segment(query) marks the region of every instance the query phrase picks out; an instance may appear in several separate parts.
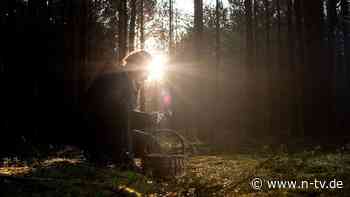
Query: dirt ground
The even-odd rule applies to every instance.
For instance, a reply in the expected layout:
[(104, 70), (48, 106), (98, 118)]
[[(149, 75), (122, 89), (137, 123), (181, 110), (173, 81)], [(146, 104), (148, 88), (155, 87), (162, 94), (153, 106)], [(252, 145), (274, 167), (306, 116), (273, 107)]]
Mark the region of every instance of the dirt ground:
[[(216, 196), (346, 196), (350, 191), (350, 153), (338, 151), (325, 153), (316, 148), (313, 150), (290, 154), (286, 153), (270, 154), (212, 154), (188, 157), (186, 168), (186, 176), (165, 180), (130, 171), (122, 171), (113, 166), (103, 167), (96, 167), (76, 157), (50, 157), (45, 159), (28, 161), (22, 161), (17, 158), (3, 158), (0, 170), (0, 196), (94, 196), (98, 197), (109, 196)], [(287, 185), (275, 185), (274, 189), (270, 187), (267, 181), (296, 181), (297, 185), (288, 189)], [(302, 181), (311, 183), (307, 186), (300, 187)], [(260, 189), (252, 187), (260, 187), (261, 186), (253, 181), (263, 181)], [(312, 185), (315, 180), (319, 181), (317, 185)]]

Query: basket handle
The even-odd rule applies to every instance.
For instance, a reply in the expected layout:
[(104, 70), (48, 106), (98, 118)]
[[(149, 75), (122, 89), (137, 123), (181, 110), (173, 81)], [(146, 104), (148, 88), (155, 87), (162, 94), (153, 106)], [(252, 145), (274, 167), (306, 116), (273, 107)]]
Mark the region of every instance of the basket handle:
[(161, 133), (169, 133), (173, 135), (181, 142), (182, 148), (182, 154), (185, 154), (185, 138), (177, 132), (175, 130), (167, 129), (157, 129), (151, 134), (156, 138), (157, 135)]

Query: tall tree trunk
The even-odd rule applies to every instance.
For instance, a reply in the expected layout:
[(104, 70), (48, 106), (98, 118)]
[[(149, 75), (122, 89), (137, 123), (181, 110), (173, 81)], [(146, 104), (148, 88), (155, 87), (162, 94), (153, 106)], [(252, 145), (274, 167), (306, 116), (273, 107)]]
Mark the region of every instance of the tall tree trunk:
[(277, 55), (276, 70), (274, 71), (278, 72), (276, 74), (281, 70), (282, 62), (282, 57), (283, 53), (282, 52), (282, 48), (281, 43), (282, 45), (281, 34), (281, 9), (280, 0), (276, 0), (276, 4), (277, 22), (277, 51), (276, 55)]
[(293, 0), (288, 0), (287, 5), (287, 18), (288, 44), (288, 57), (289, 67), (288, 69), (292, 72), (293, 72), (293, 68), (295, 65), (295, 32), (293, 20)]
[[(344, 44), (345, 48), (344, 47), (345, 64), (347, 68), (348, 66), (349, 64), (350, 66), (350, 0), (341, 0), (342, 13), (343, 23)], [(347, 82), (349, 82), (350, 75), (350, 69), (346, 68), (348, 69), (346, 70), (347, 78)]]
[(127, 15), (127, 0), (121, 0), (119, 1), (118, 12), (118, 19), (119, 17), (118, 26), (118, 43), (119, 55), (118, 53), (119, 58), (119, 62), (121, 62), (124, 57), (126, 56), (127, 52), (127, 20), (128, 22)]
[(265, 47), (264, 58), (263, 58), (265, 66), (265, 79), (264, 83), (265, 87), (265, 93), (264, 97), (265, 101), (264, 102), (265, 106), (264, 108), (266, 111), (264, 120), (265, 124), (264, 125), (264, 129), (267, 133), (271, 133), (272, 131), (273, 120), (272, 117), (273, 103), (271, 97), (272, 93), (271, 89), (272, 91), (271, 85), (273, 84), (271, 79), (273, 75), (272, 76), (271, 69), (271, 44), (270, 33), (271, 35), (270, 28), (271, 22), (270, 18), (271, 14), (270, 8), (270, 4), (269, 0), (263, 0), (264, 7), (265, 11), (264, 13), (265, 33)]
[(298, 130), (298, 93), (297, 76), (298, 74), (296, 68), (295, 54), (296, 50), (295, 41), (296, 40), (295, 33), (294, 19), (293, 4), (293, 0), (288, 0), (287, 3), (287, 29), (288, 33), (287, 37), (288, 41), (288, 55), (287, 53), (288, 61), (288, 86), (291, 90), (291, 94), (289, 97), (289, 109), (291, 112), (290, 120), (289, 122), (291, 135), (293, 135), (297, 134)]
[(304, 37), (303, 18), (303, 12), (302, 14), (303, 8), (303, 0), (295, 0), (294, 7), (296, 20), (296, 24), (297, 42), (297, 50), (298, 52), (297, 56), (298, 61), (297, 63), (301, 68), (304, 67), (305, 61), (305, 54)]
[(327, 3), (327, 7), (328, 25), (328, 41), (329, 57), (330, 61), (329, 62), (329, 66), (334, 67), (336, 66), (336, 57), (335, 46), (336, 48), (335, 41), (335, 30), (337, 23), (337, 12), (336, 8), (337, 6), (337, 2), (333, 0), (328, 0)]
[(252, 0), (245, 0), (245, 9), (246, 27), (246, 64), (250, 69), (253, 65), (253, 59), (254, 55), (253, 46), (253, 23), (252, 19), (253, 15), (252, 10)]
[(194, 20), (195, 38), (195, 43), (196, 55), (198, 59), (202, 54), (201, 55), (202, 48), (201, 41), (202, 43), (203, 33), (203, 0), (194, 0)]
[(276, 120), (277, 131), (281, 131), (280, 132), (283, 136), (288, 135), (290, 134), (288, 126), (287, 119), (289, 118), (288, 115), (284, 115), (288, 112), (286, 108), (287, 106), (286, 104), (288, 99), (283, 98), (284, 96), (283, 94), (288, 92), (285, 92), (286, 86), (286, 80), (284, 60), (283, 55), (284, 57), (284, 51), (282, 47), (282, 35), (281, 26), (282, 22), (281, 11), (282, 13), (281, 6), (281, 0), (275, 0), (275, 5), (277, 20), (277, 43), (276, 60), (276, 64), (273, 71), (275, 80), (280, 82), (281, 83), (275, 84), (276, 96), (276, 98), (275, 103), (276, 103), (278, 107), (277, 108), (278, 112), (275, 120)]
[(209, 117), (211, 118), (213, 122), (210, 135), (210, 139), (212, 139), (214, 143), (215, 141), (215, 137), (214, 133), (218, 128), (216, 127), (220, 124), (219, 115), (219, 103), (221, 92), (220, 93), (219, 74), (219, 70), (221, 63), (221, 35), (220, 28), (221, 30), (220, 23), (220, 8), (221, 4), (220, 0), (216, 0), (215, 17), (215, 22), (216, 28), (215, 26), (216, 31), (215, 38), (216, 43), (215, 52), (215, 61), (216, 59), (215, 66), (215, 91), (211, 97), (212, 97), (211, 102), (214, 103), (213, 108), (214, 108), (213, 112), (213, 117)]
[[(250, 96), (252, 98), (263, 97), (262, 92), (263, 91), (259, 91), (259, 84), (262, 88), (261, 82), (262, 84), (261, 78), (262, 74), (260, 72), (258, 67), (261, 56), (260, 57), (261, 51), (259, 37), (260, 33), (259, 32), (259, 0), (252, 0), (252, 32), (253, 38), (251, 46), (253, 53), (252, 62), (252, 66), (250, 70), (250, 78), (251, 84), (250, 88), (252, 92)], [(250, 117), (252, 120), (252, 130), (256, 130), (263, 126), (263, 118), (262, 114), (264, 113), (262, 109), (264, 105), (263, 102), (263, 98), (258, 100), (252, 100), (250, 103), (252, 111)]]
[(264, 0), (265, 14), (265, 33), (266, 35), (265, 46), (266, 44), (265, 49), (266, 49), (265, 54), (265, 65), (268, 66), (270, 65), (270, 49), (271, 51), (270, 42), (270, 5), (269, 0)]
[(80, 18), (81, 32), (80, 48), (81, 52), (81, 63), (80, 61), (81, 68), (79, 71), (81, 80), (80, 82), (80, 86), (79, 88), (80, 92), (79, 97), (86, 90), (87, 86), (87, 72), (88, 68), (89, 48), (88, 49), (89, 45), (88, 46), (89, 40), (89, 11), (90, 1), (88, 0), (83, 0), (81, 6), (81, 14)]
[[(345, 92), (346, 92), (345, 96), (345, 100), (346, 100), (344, 103), (346, 110), (344, 115), (344, 119), (345, 117), (349, 117), (350, 113), (350, 106), (349, 102), (350, 96), (350, 67), (349, 69), (350, 61), (350, 0), (341, 0), (342, 13), (343, 23), (344, 44), (345, 67), (345, 81), (347, 85), (346, 86)], [(347, 122), (349, 121), (344, 121), (345, 123), (345, 131), (347, 131), (350, 127), (350, 123)]]
[[(140, 0), (140, 9), (139, 13), (140, 13), (139, 17), (140, 33), (140, 48), (143, 50), (145, 46), (144, 29), (144, 0)], [(140, 110), (144, 112), (146, 112), (146, 98), (145, 94), (146, 94), (145, 90), (145, 86), (146, 85), (142, 84), (140, 92)]]
[(134, 51), (135, 47), (135, 34), (136, 18), (136, 0), (131, 0), (130, 4), (131, 10), (130, 16), (129, 33), (129, 50), (130, 52)]
[(320, 0), (309, 0), (304, 2), (304, 11), (305, 31), (307, 47), (306, 54), (307, 59), (305, 80), (306, 108), (307, 108), (306, 115), (306, 121), (309, 132), (316, 135), (316, 132), (327, 132), (329, 128), (329, 102), (329, 76), (330, 72), (328, 66), (323, 64), (322, 58), (323, 54), (322, 35), (322, 24), (323, 22), (321, 9), (323, 6)]
[[(195, 121), (194, 123), (195, 127), (197, 130), (197, 132), (201, 130), (200, 124), (202, 116), (200, 112), (201, 105), (202, 105), (204, 100), (203, 97), (203, 81), (200, 81), (201, 78), (204, 72), (202, 72), (204, 67), (202, 62), (203, 48), (202, 42), (203, 36), (203, 0), (194, 0), (194, 32), (195, 40), (194, 47), (195, 59), (197, 64), (196, 68), (197, 68), (198, 77), (193, 81), (195, 81), (195, 85), (194, 85), (196, 90), (194, 91), (195, 95), (194, 96), (198, 98), (198, 101), (196, 106), (194, 106), (193, 114), (192, 114)], [(201, 65), (201, 67), (198, 66)], [(204, 134), (204, 132), (201, 133)]]
[(252, 42), (253, 54), (253, 61), (252, 63), (255, 70), (256, 68), (258, 60), (259, 62), (258, 57), (259, 51), (259, 47), (258, 34), (259, 36), (258, 29), (258, 18), (259, 20), (258, 13), (258, 0), (252, 0), (252, 29), (253, 27), (252, 32), (253, 38)]
[(169, 0), (169, 47), (168, 51), (169, 49), (169, 54), (170, 56), (173, 55), (173, 35), (174, 31), (173, 26), (173, 0)]
[(251, 71), (252, 71), (254, 64), (254, 60), (253, 35), (253, 19), (252, 0), (245, 0), (244, 4), (245, 8), (245, 12), (246, 34), (245, 67), (244, 71), (245, 73), (245, 94), (244, 96), (245, 104), (244, 106), (245, 110), (243, 119), (244, 131), (243, 135), (245, 136), (251, 132), (253, 130), (252, 127), (254, 123), (254, 119), (252, 107), (252, 101), (253, 101), (252, 97), (253, 88), (254, 88), (252, 84), (253, 79)]
[(144, 0), (140, 0), (140, 41), (141, 49), (144, 49), (145, 45), (144, 30)]
[(304, 101), (304, 87), (303, 89), (304, 83), (304, 75), (305, 57), (304, 50), (305, 52), (304, 43), (304, 39), (303, 16), (302, 14), (303, 6), (302, 4), (303, 0), (295, 0), (294, 3), (294, 7), (296, 23), (296, 41), (297, 39), (296, 46), (297, 44), (296, 51), (297, 51), (296, 58), (296, 64), (295, 68), (296, 72), (297, 94), (297, 105), (298, 105), (297, 109), (298, 123), (297, 128), (298, 132), (297, 135), (303, 136), (305, 135), (304, 116), (304, 109), (303, 105)]
[(73, 19), (72, 17), (73, 25), (73, 41), (72, 39), (73, 45), (73, 66), (72, 64), (73, 70), (73, 78), (74, 88), (73, 92), (74, 96), (74, 104), (78, 103), (79, 90), (80, 84), (80, 74), (79, 72), (81, 64), (81, 36), (81, 17), (81, 2), (79, 1), (74, 1), (72, 2), (73, 10)]
[(328, 41), (327, 45), (328, 51), (328, 65), (332, 71), (331, 76), (330, 75), (331, 79), (330, 81), (332, 90), (332, 102), (333, 100), (332, 111), (335, 113), (333, 121), (334, 125), (334, 129), (341, 131), (340, 130), (342, 129), (338, 128), (338, 121), (341, 116), (337, 112), (337, 108), (338, 104), (336, 87), (337, 83), (336, 81), (337, 77), (336, 74), (337, 66), (337, 62), (336, 41), (336, 27), (338, 22), (337, 19), (337, 1), (331, 0), (327, 0), (327, 17), (328, 33), (327, 31)]

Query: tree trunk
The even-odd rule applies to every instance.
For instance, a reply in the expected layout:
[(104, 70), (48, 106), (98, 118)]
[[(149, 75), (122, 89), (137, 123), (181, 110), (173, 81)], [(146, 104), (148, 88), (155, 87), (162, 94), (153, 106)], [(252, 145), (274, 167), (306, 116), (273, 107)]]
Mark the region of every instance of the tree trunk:
[[(204, 66), (202, 64), (203, 47), (202, 43), (203, 35), (203, 0), (194, 0), (194, 38), (195, 36), (194, 45), (194, 54), (197, 65), (196, 66), (198, 76), (202, 76), (204, 72), (201, 72), (204, 70)], [(204, 100), (203, 98), (203, 94), (204, 92), (202, 88), (203, 86), (203, 81), (199, 80), (202, 78), (198, 77), (194, 80), (195, 85), (194, 86), (196, 90), (194, 90), (194, 96), (198, 98), (198, 101), (194, 108), (192, 116), (195, 119), (194, 124), (197, 130), (197, 132), (200, 131), (201, 127), (200, 125), (202, 116), (199, 116), (200, 112), (201, 105), (202, 105)], [(204, 131), (200, 133), (204, 134)], [(201, 136), (204, 137), (206, 136)]]
[(131, 0), (130, 4), (131, 4), (130, 22), (129, 29), (129, 50), (130, 52), (134, 51), (135, 47), (135, 33), (136, 17), (136, 0)]
[[(342, 13), (343, 23), (344, 44), (344, 48), (345, 64), (347, 68), (348, 66), (349, 64), (350, 66), (350, 0), (341, 0)], [(349, 73), (350, 75), (350, 69), (346, 68), (348, 69), (346, 71), (347, 82), (349, 82), (349, 77), (350, 79)]]
[[(144, 30), (144, 0), (140, 0), (140, 13), (139, 17), (140, 33), (140, 47), (143, 51), (145, 45)], [(145, 94), (146, 94), (145, 90), (145, 86), (144, 83), (141, 87), (140, 92), (140, 109), (142, 112), (146, 112), (146, 98)]]
[(329, 58), (329, 66), (334, 67), (335, 67), (336, 63), (335, 40), (335, 30), (337, 23), (337, 9), (336, 11), (337, 2), (333, 0), (328, 0), (327, 3), (327, 7), (328, 25), (328, 40)]
[(168, 51), (169, 49), (169, 54), (170, 56), (173, 55), (173, 30), (174, 32), (173, 25), (173, 0), (169, 0), (169, 47)]
[(298, 130), (298, 97), (298, 93), (297, 76), (298, 74), (296, 68), (295, 54), (296, 50), (295, 41), (296, 37), (295, 36), (295, 32), (293, 8), (293, 0), (288, 0), (287, 3), (287, 22), (288, 26), (287, 27), (288, 35), (287, 40), (288, 38), (288, 55), (287, 53), (288, 61), (288, 86), (290, 89), (291, 94), (289, 96), (289, 110), (291, 111), (290, 122), (289, 120), (290, 130), (290, 135), (294, 135), (297, 134)]
[(126, 56), (127, 52), (127, 20), (128, 22), (127, 15), (127, 0), (121, 0), (119, 1), (118, 12), (118, 19), (119, 17), (118, 26), (118, 47), (119, 51), (118, 58), (119, 56), (119, 61), (120, 63), (125, 56)]
[[(345, 67), (345, 81), (347, 85), (345, 91), (346, 91), (345, 98), (346, 102), (344, 102), (345, 107), (345, 111), (344, 118), (349, 117), (350, 113), (350, 105), (348, 101), (349, 101), (350, 95), (350, 71), (349, 67), (350, 63), (350, 0), (341, 0), (342, 13), (343, 23), (344, 44)], [(350, 127), (350, 123), (344, 121), (345, 123), (345, 131), (349, 129)]]
[(247, 67), (251, 68), (253, 65), (253, 61), (254, 53), (252, 44), (253, 42), (253, 23), (252, 19), (253, 15), (252, 10), (252, 0), (245, 0), (245, 4), (246, 28), (246, 63)]
[(338, 22), (337, 21), (337, 2), (332, 0), (328, 0), (327, 3), (327, 12), (328, 30), (327, 34), (328, 38), (328, 45), (327, 43), (328, 53), (327, 57), (328, 59), (328, 65), (332, 71), (332, 73), (330, 73), (330, 80), (332, 91), (332, 101), (333, 99), (332, 111), (335, 113), (334, 118), (334, 129), (338, 130), (342, 130), (338, 127), (338, 121), (341, 116), (337, 112), (337, 108), (338, 104), (336, 87), (337, 83), (336, 81), (337, 77), (336, 74), (337, 66), (337, 62), (336, 41), (336, 27)]
[(277, 57), (276, 70), (274, 71), (278, 72), (275, 74), (279, 74), (278, 73), (281, 69), (280, 70), (282, 63), (282, 57), (283, 53), (282, 52), (282, 48), (281, 43), (282, 45), (281, 34), (281, 11), (280, 0), (276, 0), (276, 4), (277, 22), (277, 54), (276, 52)]
[(308, 131), (311, 134), (318, 135), (316, 134), (323, 131), (328, 132), (330, 124), (329, 111), (330, 99), (329, 101), (330, 94), (329, 83), (330, 85), (329, 77), (330, 71), (328, 65), (323, 64), (322, 58), (323, 56), (322, 33), (322, 25), (323, 21), (322, 16), (322, 4), (320, 0), (309, 0), (303, 2), (304, 4), (305, 38), (305, 42), (307, 45), (306, 55), (307, 59), (305, 74), (305, 83), (304, 81), (305, 89), (306, 101), (305, 105), (306, 109), (306, 120)]
[(264, 129), (266, 134), (268, 134), (272, 132), (272, 128), (273, 122), (272, 115), (273, 103), (271, 97), (272, 93), (271, 89), (272, 91), (271, 85), (273, 84), (271, 79), (273, 75), (272, 76), (271, 69), (271, 60), (270, 62), (271, 53), (270, 24), (271, 24), (270, 19), (271, 13), (270, 8), (270, 4), (269, 0), (264, 0), (263, 2), (265, 10), (264, 14), (265, 14), (264, 18), (265, 28), (265, 45), (264, 49), (265, 49), (263, 60), (264, 60), (265, 67), (264, 76), (265, 76), (264, 81), (265, 88), (264, 103), (265, 107), (263, 109), (265, 110), (264, 125)]
[(258, 0), (252, 0), (252, 32), (253, 38), (252, 42), (253, 58), (253, 62), (252, 62), (254, 69), (256, 69), (257, 63), (259, 61), (258, 59), (259, 49), (258, 34), (259, 36), (258, 29), (258, 18), (259, 20), (258, 13)]
[(295, 42), (294, 32), (295, 32), (293, 20), (293, 0), (288, 0), (287, 5), (287, 18), (288, 44), (288, 58), (289, 66), (288, 70), (291, 72), (293, 72), (293, 68), (295, 65), (295, 45), (294, 40)]
[(212, 97), (211, 102), (216, 104), (213, 105), (214, 109), (213, 112), (213, 117), (211, 117), (211, 118), (213, 122), (210, 135), (210, 139), (212, 139), (214, 144), (215, 142), (215, 132), (218, 128), (217, 127), (219, 124), (220, 120), (218, 119), (219, 115), (219, 104), (220, 92), (219, 87), (220, 89), (219, 82), (219, 70), (221, 63), (221, 51), (220, 53), (221, 48), (220, 21), (220, 7), (221, 3), (220, 0), (216, 0), (216, 5), (215, 14), (216, 19), (215, 23), (216, 27), (215, 41), (216, 39), (215, 58), (216, 62), (215, 73), (215, 91)]
[(266, 66), (269, 66), (270, 64), (270, 49), (271, 51), (270, 42), (270, 8), (269, 10), (270, 5), (269, 0), (264, 0), (265, 14), (265, 25), (266, 43), (265, 59), (264, 57)]
[(304, 75), (305, 57), (304, 50), (305, 52), (304, 43), (304, 37), (303, 18), (302, 11), (303, 7), (302, 4), (303, 0), (295, 0), (294, 3), (294, 8), (296, 20), (296, 37), (297, 43), (296, 52), (297, 50), (296, 58), (296, 60), (297, 58), (295, 70), (296, 68), (297, 98), (297, 105), (298, 105), (297, 109), (298, 123), (297, 128), (298, 132), (297, 135), (301, 136), (305, 136), (304, 119), (304, 109), (303, 105), (304, 101), (304, 87), (303, 89), (304, 81)]
[(82, 35), (81, 28), (81, 2), (77, 1), (73, 2), (73, 19), (72, 17), (73, 25), (73, 41), (72, 39), (73, 45), (73, 66), (72, 64), (73, 70), (73, 78), (74, 88), (73, 92), (74, 96), (74, 104), (76, 105), (78, 102), (80, 82), (80, 72), (81, 60), (81, 39)]
[(245, 8), (246, 30), (246, 47), (245, 54), (246, 52), (245, 62), (246, 60), (245, 68), (245, 72), (246, 76), (245, 81), (246, 88), (245, 93), (245, 109), (243, 121), (245, 133), (242, 134), (245, 135), (250, 134), (253, 129), (253, 125), (255, 124), (254, 120), (253, 107), (253, 95), (252, 95), (254, 87), (253, 86), (253, 81), (252, 72), (254, 64), (254, 47), (253, 42), (254, 44), (253, 38), (254, 40), (253, 33), (253, 7), (252, 0), (245, 0), (244, 4)]
[(140, 4), (140, 41), (141, 49), (144, 49), (145, 45), (144, 30), (144, 0), (139, 0), (141, 1)]
[(203, 0), (194, 0), (194, 24), (195, 38), (195, 42), (196, 56), (198, 59), (201, 55), (201, 52), (202, 48), (201, 44), (203, 36)]
[(87, 87), (87, 75), (88, 55), (88, 45), (89, 39), (88, 35), (89, 27), (89, 12), (88, 14), (89, 8), (89, 2), (91, 2), (86, 0), (81, 2), (81, 6), (80, 25), (81, 32), (80, 43), (80, 67), (79, 71), (80, 79), (79, 96), (83, 94), (83, 93)]

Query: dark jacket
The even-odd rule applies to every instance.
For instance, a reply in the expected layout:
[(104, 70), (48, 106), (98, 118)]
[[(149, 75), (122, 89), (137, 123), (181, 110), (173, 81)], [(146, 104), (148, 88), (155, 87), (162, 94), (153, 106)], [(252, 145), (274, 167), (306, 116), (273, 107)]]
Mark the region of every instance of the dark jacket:
[(117, 162), (121, 161), (126, 154), (131, 153), (131, 144), (129, 124), (129, 112), (135, 108), (137, 95), (126, 72), (121, 71), (112, 72), (103, 74), (96, 79), (89, 88), (85, 97), (84, 107), (85, 115), (85, 120), (87, 128), (88, 148), (91, 152), (93, 152), (98, 156), (110, 158)]

